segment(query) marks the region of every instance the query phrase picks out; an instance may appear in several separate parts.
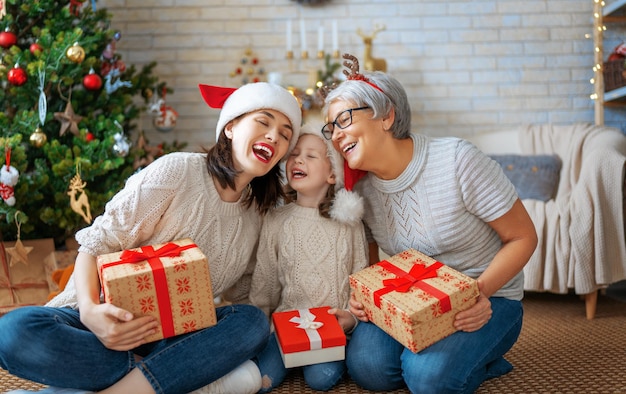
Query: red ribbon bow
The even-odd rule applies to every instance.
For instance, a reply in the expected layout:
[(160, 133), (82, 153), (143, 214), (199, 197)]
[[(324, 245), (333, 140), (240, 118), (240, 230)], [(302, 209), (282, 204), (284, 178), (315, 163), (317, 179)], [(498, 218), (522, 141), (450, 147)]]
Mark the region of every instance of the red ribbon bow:
[(452, 309), (449, 296), (445, 293), (422, 281), (425, 279), (438, 277), (437, 270), (444, 265), (437, 261), (427, 267), (421, 264), (414, 264), (408, 273), (397, 267), (385, 260), (377, 264), (385, 269), (394, 273), (398, 277), (383, 280), (384, 287), (374, 292), (374, 302), (376, 306), (380, 308), (380, 299), (383, 295), (393, 291), (403, 292), (407, 292), (414, 286), (423, 290), (437, 298), (440, 303), (442, 312), (446, 312)]

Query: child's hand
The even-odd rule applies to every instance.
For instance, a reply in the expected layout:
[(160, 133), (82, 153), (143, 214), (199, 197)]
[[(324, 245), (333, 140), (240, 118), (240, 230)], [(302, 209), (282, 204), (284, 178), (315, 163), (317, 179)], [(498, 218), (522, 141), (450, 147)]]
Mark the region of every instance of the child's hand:
[(112, 350), (123, 351), (127, 351), (145, 343), (145, 337), (154, 333), (158, 324), (155, 318), (151, 316), (146, 316), (135, 318), (130, 312), (107, 303), (94, 305), (90, 308), (82, 309), (80, 311), (81, 320), (86, 327), (90, 329), (103, 344), (106, 347)]
[(340, 325), (345, 333), (351, 333), (356, 326), (358, 322), (354, 316), (347, 310), (335, 308), (328, 309), (328, 314), (334, 314), (337, 318)]
[(362, 304), (357, 301), (354, 296), (354, 293), (351, 293), (349, 304), (350, 308), (349, 309), (352, 314), (358, 319), (361, 321), (365, 322), (369, 321), (369, 320), (365, 311)]

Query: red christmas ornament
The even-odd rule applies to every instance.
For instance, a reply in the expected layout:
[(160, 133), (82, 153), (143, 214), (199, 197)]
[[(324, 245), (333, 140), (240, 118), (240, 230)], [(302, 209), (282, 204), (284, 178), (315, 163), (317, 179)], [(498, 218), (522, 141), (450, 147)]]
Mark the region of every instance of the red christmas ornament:
[(9, 48), (17, 43), (17, 35), (14, 33), (10, 31), (2, 31), (4, 32), (0, 32), (0, 46), (4, 48)]
[(83, 79), (83, 84), (87, 90), (95, 91), (100, 89), (101, 88), (103, 83), (101, 78), (98, 74), (97, 75), (93, 69), (91, 69), (88, 75), (86, 75)]
[(19, 86), (23, 85), (27, 80), (27, 75), (24, 69), (20, 68), (17, 64), (15, 67), (10, 70), (7, 74), (7, 78), (8, 80), (12, 85)]
[(36, 43), (32, 43), (29, 48), (30, 51), (33, 55), (37, 56), (41, 53), (43, 49), (41, 45), (35, 42)]
[(90, 142), (94, 140), (95, 138), (94, 134), (90, 132), (87, 133), (85, 138), (87, 142)]

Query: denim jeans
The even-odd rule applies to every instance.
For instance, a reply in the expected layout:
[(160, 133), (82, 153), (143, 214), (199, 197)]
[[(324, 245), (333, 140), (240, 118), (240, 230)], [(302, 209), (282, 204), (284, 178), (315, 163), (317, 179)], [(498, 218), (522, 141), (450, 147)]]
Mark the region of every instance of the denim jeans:
[[(268, 378), (271, 380), (271, 387), (261, 389), (259, 393), (266, 393), (279, 386), (284, 380), (289, 370), (284, 365), (275, 333), (272, 333), (266, 347), (257, 355), (256, 361), (264, 381)], [(346, 369), (344, 360), (302, 366), (305, 383), (311, 388), (318, 391), (327, 391), (334, 387), (342, 377)]]
[(521, 330), (523, 313), (522, 302), (503, 298), (491, 297), (492, 316), (489, 322), (478, 331), (469, 333), (458, 331), (417, 353), (413, 353), (372, 323), (360, 323), (353, 333), (347, 349), (347, 363), (348, 373), (355, 382), (366, 389), (374, 391), (388, 391), (406, 387), (413, 393), (434, 393), (438, 394), (453, 393), (473, 393), (485, 380), (503, 375), (511, 371), (513, 366), (502, 357), (516, 343)]
[[(269, 334), (268, 320), (262, 311), (255, 307), (247, 305), (232, 305), (217, 308), (217, 325), (190, 333), (149, 343), (131, 351), (116, 351), (108, 349), (80, 322), (79, 311), (67, 308), (31, 307), (19, 308), (0, 318), (0, 367), (17, 376), (47, 385), (95, 391), (99, 391), (112, 385), (135, 368), (139, 368), (157, 393), (186, 393), (204, 386), (219, 378), (254, 356), (266, 345)], [(135, 354), (144, 358), (135, 362)]]

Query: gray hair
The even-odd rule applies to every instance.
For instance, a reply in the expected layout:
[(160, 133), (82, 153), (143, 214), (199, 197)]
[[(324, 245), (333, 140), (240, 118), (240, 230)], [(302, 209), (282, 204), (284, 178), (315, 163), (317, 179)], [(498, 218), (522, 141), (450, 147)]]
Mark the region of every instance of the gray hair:
[(411, 111), (406, 92), (398, 80), (385, 73), (379, 71), (367, 72), (362, 73), (371, 83), (379, 87), (383, 92), (380, 91), (366, 82), (358, 80), (347, 80), (341, 83), (334, 89), (329, 92), (325, 99), (325, 103), (322, 109), (322, 117), (327, 120), (328, 114), (328, 108), (330, 104), (336, 101), (344, 101), (354, 103), (357, 107), (364, 106), (370, 107), (373, 111), (373, 119), (383, 118), (391, 113), (392, 107), (395, 112), (395, 119), (390, 129), (395, 139), (405, 139), (410, 137), (411, 129)]

